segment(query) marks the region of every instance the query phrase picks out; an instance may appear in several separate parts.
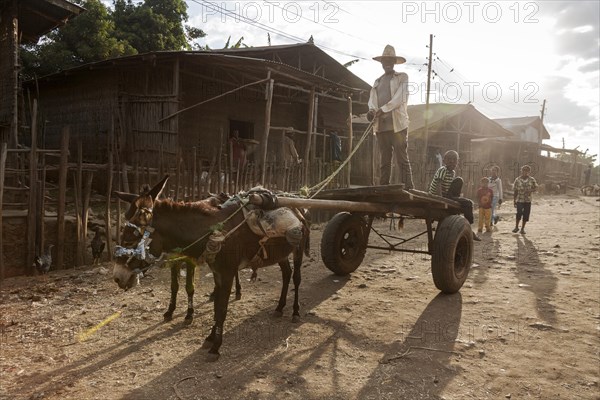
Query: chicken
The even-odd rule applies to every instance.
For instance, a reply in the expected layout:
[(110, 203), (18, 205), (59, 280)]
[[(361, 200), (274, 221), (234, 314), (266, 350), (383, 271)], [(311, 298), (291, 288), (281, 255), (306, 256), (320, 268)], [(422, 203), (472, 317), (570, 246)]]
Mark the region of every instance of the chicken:
[(49, 271), (51, 267), (52, 263), (52, 256), (51, 251), (54, 246), (52, 244), (48, 246), (46, 253), (41, 255), (34, 258), (34, 266), (40, 275), (46, 275)]
[(92, 253), (93, 259), (93, 264), (100, 263), (101, 256), (105, 246), (105, 242), (102, 239), (101, 235), (102, 233), (100, 228), (96, 226), (95, 231), (95, 235), (91, 242)]

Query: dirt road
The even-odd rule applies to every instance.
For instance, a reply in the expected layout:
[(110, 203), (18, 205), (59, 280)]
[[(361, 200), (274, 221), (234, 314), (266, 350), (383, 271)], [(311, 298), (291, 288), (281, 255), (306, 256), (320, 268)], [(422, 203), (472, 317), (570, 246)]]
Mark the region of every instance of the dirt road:
[[(322, 227), (313, 229), (311, 257), (303, 262), (301, 294), (302, 322), (291, 323), (291, 292), (284, 318), (272, 318), (280, 287), (280, 274), (275, 266), (259, 271), (259, 281), (249, 284), (250, 271), (243, 271), (243, 298), (230, 304), (220, 361), (208, 363), (201, 345), (212, 323), (212, 306), (205, 295), (212, 289), (207, 267), (201, 267), (196, 288), (196, 318), (191, 326), (183, 326), (186, 296), (180, 290), (179, 307), (172, 322), (161, 322), (169, 300), (169, 271), (160, 268), (129, 292), (121, 292), (110, 278), (110, 265), (51, 273), (48, 283), (30, 277), (8, 278), (0, 290), (0, 399), (449, 399), (599, 399), (600, 300), (600, 201), (574, 195), (536, 197), (526, 235), (512, 234), (514, 211), (505, 203), (497, 229), (475, 245), (475, 259), (468, 280), (457, 295), (440, 295), (431, 280), (429, 256), (370, 250), (360, 268), (348, 278), (332, 275), (323, 265), (318, 252)], [(394, 231), (403, 236), (424, 228), (422, 221), (407, 221), (404, 231)], [(389, 221), (379, 221), (376, 229), (388, 231)]]

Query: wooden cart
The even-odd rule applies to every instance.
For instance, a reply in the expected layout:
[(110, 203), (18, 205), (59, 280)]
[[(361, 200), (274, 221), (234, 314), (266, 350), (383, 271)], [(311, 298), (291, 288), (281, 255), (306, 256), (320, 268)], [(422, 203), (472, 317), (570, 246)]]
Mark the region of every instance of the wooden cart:
[[(461, 213), (460, 205), (455, 201), (416, 190), (404, 190), (403, 185), (387, 185), (323, 191), (312, 199), (283, 197), (276, 197), (276, 206), (341, 211), (328, 222), (322, 235), (321, 246), (322, 259), (327, 268), (339, 275), (346, 275), (356, 270), (363, 260), (368, 248), (415, 253), (423, 253), (431, 255), (432, 276), (436, 287), (444, 293), (455, 293), (460, 290), (468, 275), (473, 257), (473, 239), (471, 227)], [(406, 217), (425, 220), (426, 230), (409, 238), (394, 238), (395, 243), (385, 238), (387, 246), (368, 245), (370, 231), (374, 231), (372, 224), (375, 217), (392, 213), (402, 218)], [(427, 251), (401, 247), (407, 242), (427, 234)], [(251, 203), (260, 204), (260, 199), (251, 199)], [(437, 221), (434, 235), (433, 224)]]

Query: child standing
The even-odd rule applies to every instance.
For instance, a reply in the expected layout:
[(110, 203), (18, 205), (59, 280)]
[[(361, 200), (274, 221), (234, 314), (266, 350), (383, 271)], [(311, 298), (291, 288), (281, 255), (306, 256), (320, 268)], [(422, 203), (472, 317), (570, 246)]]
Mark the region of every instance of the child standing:
[(491, 232), (492, 203), (493, 193), (492, 189), (488, 188), (489, 180), (486, 176), (480, 179), (480, 186), (477, 192), (479, 211), (478, 233), (482, 232), (485, 223), (486, 232)]
[(501, 205), (503, 200), (503, 196), (502, 179), (498, 176), (499, 172), (499, 166), (494, 166), (491, 170), (491, 177), (489, 178), (489, 182), (488, 187), (492, 190), (493, 194), (491, 210), (492, 217), (492, 224), (496, 225), (499, 219), (499, 217), (496, 212), (497, 206)]
[(523, 220), (520, 232), (522, 234), (526, 234), (524, 228), (529, 219), (531, 208), (532, 193), (537, 191), (538, 185), (536, 181), (533, 177), (529, 176), (531, 169), (528, 165), (524, 165), (521, 169), (521, 176), (517, 177), (514, 182), (514, 206), (516, 209), (516, 225), (512, 232), (516, 234), (519, 230), (519, 221)]

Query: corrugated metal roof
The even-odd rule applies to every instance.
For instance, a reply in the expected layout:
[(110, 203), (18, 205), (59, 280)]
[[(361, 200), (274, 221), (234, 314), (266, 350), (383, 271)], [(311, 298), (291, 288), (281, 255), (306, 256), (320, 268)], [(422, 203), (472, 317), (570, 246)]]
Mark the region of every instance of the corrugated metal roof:
[[(532, 127), (536, 129), (539, 129), (541, 122), (541, 118), (538, 116), (527, 116), (525, 117), (518, 117), (508, 118), (494, 119), (495, 123), (496, 122), (506, 129), (514, 133), (519, 134), (524, 133), (527, 127)], [(545, 126), (542, 123), (543, 133), (543, 139), (550, 139), (550, 136)]]
[(68, 20), (74, 18), (86, 10), (78, 5), (65, 0), (19, 0), (18, 5), (19, 30), (22, 35), (21, 43), (35, 43), (42, 36), (54, 29), (65, 24)]
[[(438, 125), (445, 119), (451, 118), (462, 113), (468, 113), (468, 118), (475, 119), (485, 127), (477, 136), (494, 138), (503, 137), (513, 137), (512, 133), (501, 126), (481, 113), (472, 104), (462, 104), (434, 103), (429, 105), (429, 132), (433, 133), (440, 128), (435, 125)], [(424, 135), (426, 104), (408, 105), (409, 123), (409, 133), (413, 139)], [(368, 123), (366, 119), (363, 115), (357, 119), (353, 119), (353, 123)]]
[[(252, 71), (261, 74), (261, 78), (265, 77), (266, 71), (271, 69), (274, 73), (281, 72), (276, 80), (298, 85), (298, 81), (306, 81), (322, 90), (330, 90), (340, 92), (351, 92), (358, 93), (370, 90), (370, 86), (361, 80), (336, 61), (340, 79), (336, 81), (329, 79), (281, 62), (261, 58), (249, 57), (249, 52), (228, 49), (224, 52), (218, 51), (161, 51), (109, 59), (82, 65), (40, 78), (38, 81), (53, 80), (66, 74), (71, 74), (92, 69), (107, 68), (112, 68), (117, 65), (123, 65), (141, 62), (172, 59), (179, 57), (184, 57), (186, 62), (201, 62), (206, 65), (215, 65), (247, 72)], [(352, 87), (351, 83), (361, 83), (360, 87)], [(297, 46), (301, 49), (307, 47)], [(293, 77), (299, 78), (294, 81)]]
[(542, 144), (539, 149), (543, 151), (548, 151), (558, 153), (582, 154), (584, 154), (584, 153), (578, 150), (574, 149), (568, 149), (556, 148), (552, 146), (546, 144)]
[[(340, 76), (349, 85), (356, 88), (370, 89), (371, 85), (361, 79), (316, 45), (312, 43), (302, 43), (282, 45), (253, 47), (233, 49), (217, 49), (211, 51), (223, 54), (235, 54), (264, 59), (269, 59), (273, 61), (280, 61), (300, 69), (306, 70), (307, 65), (293, 65), (291, 62), (297, 54), (302, 54), (307, 57), (320, 67), (322, 66), (326, 68), (318, 72), (325, 74), (321, 76), (336, 81), (338, 80), (329, 75), (329, 68), (333, 69), (332, 73), (336, 76)], [(303, 62), (305, 64), (306, 58)]]

